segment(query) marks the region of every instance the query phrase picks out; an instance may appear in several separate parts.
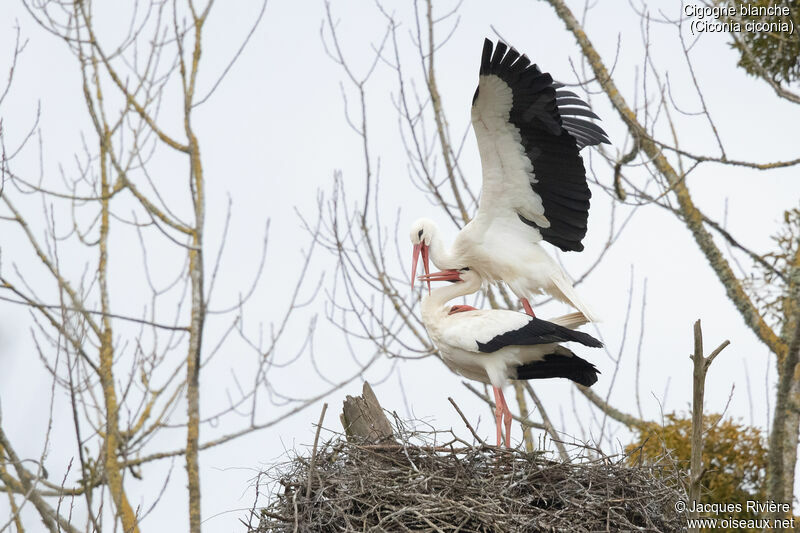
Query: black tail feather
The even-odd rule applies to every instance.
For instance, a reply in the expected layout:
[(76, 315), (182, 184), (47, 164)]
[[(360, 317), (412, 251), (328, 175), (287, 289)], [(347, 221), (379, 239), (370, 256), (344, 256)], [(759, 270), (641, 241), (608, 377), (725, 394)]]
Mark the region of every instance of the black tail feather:
[(517, 379), (525, 380), (532, 379), (563, 378), (569, 379), (577, 383), (588, 387), (597, 382), (599, 372), (594, 365), (570, 352), (572, 355), (564, 355), (557, 353), (546, 354), (544, 360), (528, 363), (517, 367)]

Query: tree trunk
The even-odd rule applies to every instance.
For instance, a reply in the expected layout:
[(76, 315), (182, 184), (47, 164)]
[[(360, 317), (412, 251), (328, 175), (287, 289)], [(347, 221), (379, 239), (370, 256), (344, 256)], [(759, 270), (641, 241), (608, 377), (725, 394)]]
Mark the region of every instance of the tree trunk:
[(794, 406), (800, 405), (800, 383), (795, 377), (791, 387), (789, 408), (784, 419), (784, 447), (783, 451), (784, 465), (783, 481), (784, 487), (784, 494), (787, 498), (786, 501), (791, 503), (793, 496), (795, 477), (795, 473), (797, 458), (798, 436), (800, 429), (800, 414)]
[[(789, 291), (784, 303), (784, 313), (785, 319), (782, 337), (787, 343), (788, 347), (787, 353), (778, 364), (779, 375), (775, 409), (769, 443), (766, 488), (767, 498), (780, 502), (793, 503), (795, 467), (797, 456), (798, 434), (800, 427), (800, 415), (797, 408), (800, 397), (800, 383), (795, 370), (800, 359), (800, 320), (797, 302), (800, 301), (800, 247), (794, 259), (794, 264), (789, 277)], [(784, 513), (773, 513), (774, 518), (784, 518)]]

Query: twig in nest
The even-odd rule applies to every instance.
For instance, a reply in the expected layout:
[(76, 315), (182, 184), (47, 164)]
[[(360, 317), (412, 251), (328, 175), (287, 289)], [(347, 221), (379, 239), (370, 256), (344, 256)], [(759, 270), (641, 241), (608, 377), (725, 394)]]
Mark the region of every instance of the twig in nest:
[(319, 419), (316, 430), (311, 459), (309, 468), (309, 472), (306, 490), (306, 497), (310, 499), (315, 462), (317, 454), (317, 449), (320, 432), (328, 405), (327, 403), (324, 403)]
[(476, 440), (483, 446), (487, 446), (487, 444), (480, 438), (467, 419), (452, 397), (448, 397), (449, 402), (451, 403), (461, 418), (464, 422), (467, 428), (471, 433)]

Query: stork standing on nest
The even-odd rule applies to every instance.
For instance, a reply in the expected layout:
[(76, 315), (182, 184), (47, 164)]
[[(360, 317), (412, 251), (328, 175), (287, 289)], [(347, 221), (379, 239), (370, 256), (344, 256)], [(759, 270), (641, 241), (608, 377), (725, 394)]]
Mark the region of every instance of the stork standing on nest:
[(581, 251), (586, 232), (591, 193), (586, 182), (586, 173), (579, 150), (586, 146), (609, 142), (605, 131), (586, 118), (598, 118), (575, 93), (565, 90), (548, 73), (544, 73), (525, 56), (500, 41), (496, 47), (486, 38), (483, 49), (478, 87), (474, 95), (471, 114), (483, 170), (483, 179), (479, 207), (476, 215), (458, 234), (449, 251), (440, 239), (437, 226), (430, 219), (420, 219), (412, 226), (411, 237), (413, 250), (412, 283), (420, 254), (427, 275), (429, 257), (439, 269), (454, 269), (468, 264), (485, 280), (502, 280), (521, 301), (527, 314), (534, 316), (529, 300), (532, 296), (543, 292), (569, 303), (591, 320), (597, 319), (578, 295), (569, 278), (539, 243), (544, 240), (564, 251)]
[(449, 306), (449, 301), (475, 292), (480, 288), (482, 281), (479, 275), (469, 267), (458, 270), (449, 270), (421, 276), (422, 281), (456, 281), (452, 285), (435, 289), (423, 299), (421, 306), (422, 320), (442, 359), (451, 370), (470, 379), (492, 385), (496, 404), (497, 446), (501, 445), (501, 420), (505, 427), (506, 445), (510, 446), (511, 413), (503, 395), (502, 387), (511, 379), (523, 379), (566, 378), (585, 386), (590, 386), (596, 382), (598, 372), (595, 366), (558, 343), (571, 341), (590, 347), (601, 347), (602, 343), (589, 334), (571, 330), (587, 322), (582, 313), (575, 313), (547, 321), (514, 311), (504, 310), (480, 310), (464, 305)]

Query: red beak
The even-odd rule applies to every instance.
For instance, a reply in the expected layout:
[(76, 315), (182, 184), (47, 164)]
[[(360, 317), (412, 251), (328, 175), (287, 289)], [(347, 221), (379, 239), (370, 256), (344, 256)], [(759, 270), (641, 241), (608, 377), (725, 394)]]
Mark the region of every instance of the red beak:
[(419, 276), (418, 278), (422, 281), (426, 281), (430, 284), (431, 281), (461, 281), (460, 274), (458, 270), (451, 269)]
[[(413, 247), (412, 267), (411, 280), (413, 289), (416, 277), (416, 270), (420, 253), (421, 251), (425, 275), (429, 275), (429, 246), (423, 243), (419, 243)], [(430, 280), (426, 280), (428, 285), (428, 290), (430, 294)], [(422, 281), (422, 276), (420, 278)]]

